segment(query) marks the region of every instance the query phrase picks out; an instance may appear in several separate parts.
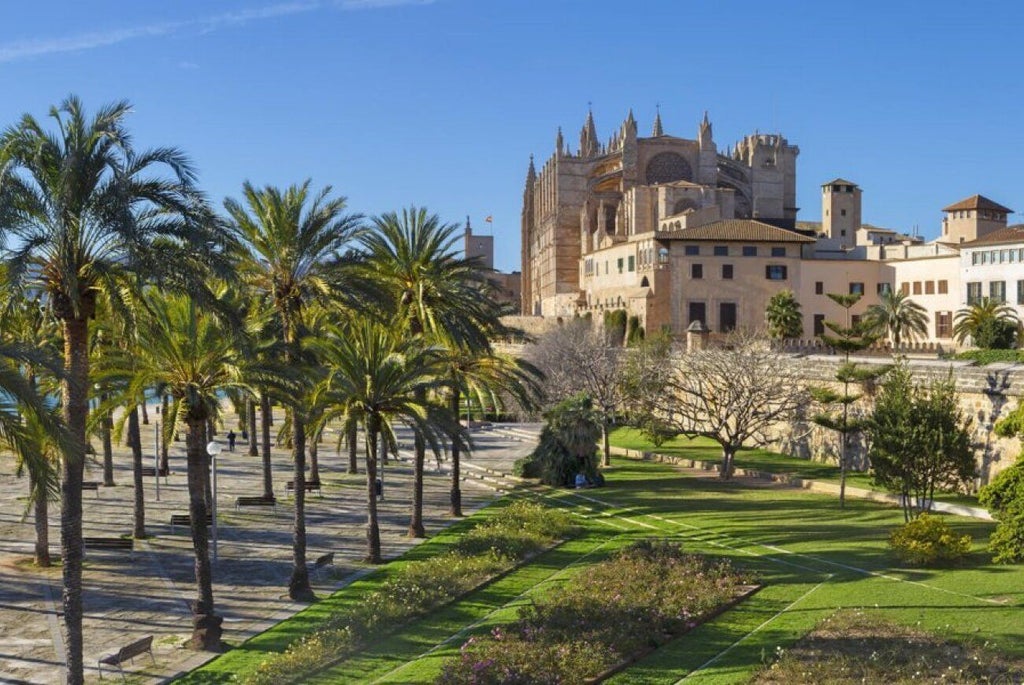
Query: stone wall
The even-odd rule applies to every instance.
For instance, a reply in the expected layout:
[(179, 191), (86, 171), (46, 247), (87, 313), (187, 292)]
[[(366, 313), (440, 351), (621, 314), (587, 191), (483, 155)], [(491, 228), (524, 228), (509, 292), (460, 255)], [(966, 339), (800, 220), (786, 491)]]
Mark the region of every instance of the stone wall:
[[(1014, 409), (1024, 394), (1024, 367), (1007, 364), (995, 364), (984, 367), (971, 366), (964, 362), (929, 360), (911, 360), (909, 364), (917, 381), (923, 383), (945, 378), (949, 373), (953, 374), (963, 410), (972, 419), (979, 469), (979, 485), (987, 483), (994, 475), (1014, 462), (1020, 451), (1020, 443), (1016, 438), (1006, 439), (996, 436), (993, 430), (995, 422)], [(833, 460), (838, 453), (838, 442), (835, 433), (821, 429), (810, 422), (809, 417), (804, 417), (792, 425), (780, 428), (779, 439), (773, 447), (783, 452), (817, 460)], [(842, 357), (822, 356), (790, 357), (789, 363), (797, 365), (800, 375), (808, 384), (832, 386), (841, 391), (841, 385), (834, 380)], [(866, 445), (858, 439), (850, 448), (854, 464), (863, 462)], [(881, 364), (877, 359), (853, 359), (864, 366)], [(868, 411), (867, 402), (860, 402), (854, 409)]]

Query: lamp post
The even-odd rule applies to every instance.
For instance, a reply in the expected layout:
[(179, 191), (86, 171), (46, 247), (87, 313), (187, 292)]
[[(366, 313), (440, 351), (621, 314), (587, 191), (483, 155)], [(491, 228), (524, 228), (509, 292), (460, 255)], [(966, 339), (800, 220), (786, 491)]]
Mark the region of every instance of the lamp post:
[(160, 502), (160, 421), (158, 418), (155, 422), (154, 441), (154, 462), (155, 488), (156, 500)]
[(211, 514), (212, 547), (213, 557), (213, 563), (216, 564), (218, 556), (217, 547), (218, 536), (217, 533), (217, 466), (216, 457), (221, 451), (221, 446), (215, 441), (210, 441), (206, 447), (207, 452), (211, 458), (212, 474), (212, 491)]

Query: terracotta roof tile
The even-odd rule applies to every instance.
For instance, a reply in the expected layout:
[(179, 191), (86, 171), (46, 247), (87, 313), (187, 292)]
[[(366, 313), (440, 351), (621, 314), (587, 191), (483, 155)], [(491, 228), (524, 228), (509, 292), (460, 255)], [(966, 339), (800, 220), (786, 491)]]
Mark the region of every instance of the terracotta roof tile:
[(970, 197), (943, 208), (944, 212), (981, 209), (988, 210), (994, 210), (1000, 212), (1010, 213), (1014, 211), (983, 196), (977, 194)]
[(965, 242), (954, 246), (960, 248), (968, 248), (979, 247), (989, 245), (1015, 243), (1024, 243), (1024, 224), (1016, 224), (997, 230), (982, 237), (969, 242)]
[(814, 239), (797, 233), (755, 220), (743, 219), (732, 219), (708, 223), (700, 226), (673, 231), (660, 231), (655, 235), (659, 239), (684, 240), (693, 240), (697, 241), (708, 240), (727, 241), (813, 243)]

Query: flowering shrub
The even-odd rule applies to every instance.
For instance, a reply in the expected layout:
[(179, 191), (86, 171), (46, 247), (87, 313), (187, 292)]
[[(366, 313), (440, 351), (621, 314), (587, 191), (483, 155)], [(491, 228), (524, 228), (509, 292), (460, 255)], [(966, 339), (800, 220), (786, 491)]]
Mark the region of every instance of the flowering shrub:
[(256, 685), (301, 682), (304, 674), (345, 658), (372, 640), (393, 631), (412, 619), (425, 614), (468, 592), (508, 568), (531, 552), (542, 549), (573, 530), (568, 515), (533, 503), (521, 501), (509, 505), (486, 522), (468, 531), (464, 536), (475, 541), (469, 544), (456, 543), (451, 552), (407, 564), (349, 610), (334, 615), (319, 629), (295, 642), (285, 652), (266, 658), (253, 673), (235, 680)]
[(957, 536), (943, 519), (928, 514), (924, 514), (891, 532), (889, 543), (901, 560), (912, 566), (926, 566), (938, 563), (955, 561), (960, 559), (970, 552), (971, 540), (969, 535)]
[(979, 496), (979, 503), (988, 508), (998, 523), (996, 529), (991, 536), (989, 546), (994, 555), (993, 560), (997, 563), (1015, 563), (1024, 561), (1024, 460), (1019, 459), (1015, 464), (999, 473), (993, 481), (981, 489)]
[(746, 579), (727, 564), (684, 553), (676, 544), (641, 542), (610, 560), (593, 566), (559, 587), (558, 591), (521, 610), (519, 620), (502, 629), (495, 629), (488, 638), (472, 639), (463, 646), (460, 657), (447, 663), (437, 682), (446, 685), (579, 682), (594, 677), (633, 654), (657, 646), (695, 626), (709, 612), (737, 596)]

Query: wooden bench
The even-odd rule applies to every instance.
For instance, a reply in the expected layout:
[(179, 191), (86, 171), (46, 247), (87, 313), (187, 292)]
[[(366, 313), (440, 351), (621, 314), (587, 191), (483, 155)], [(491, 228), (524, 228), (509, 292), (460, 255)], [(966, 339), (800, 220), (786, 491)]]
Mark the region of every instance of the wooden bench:
[(102, 658), (98, 660), (99, 670), (101, 680), (103, 677), (103, 665), (118, 667), (117, 668), (121, 675), (123, 681), (127, 680), (123, 668), (124, 661), (133, 661), (135, 657), (140, 656), (148, 652), (152, 660), (154, 665), (156, 664), (152, 649), (153, 636), (151, 635), (135, 641), (121, 648), (115, 653)]
[(100, 483), (96, 481), (84, 481), (82, 484), (82, 488), (83, 492), (88, 490), (95, 491), (97, 499), (99, 496), (99, 489)]
[(321, 555), (317, 558), (313, 564), (311, 570), (315, 577), (319, 578), (320, 574), (328, 567), (334, 567), (334, 553), (332, 552)]
[[(156, 467), (150, 466), (143, 466), (141, 469), (141, 475), (144, 477), (154, 477), (157, 475), (157, 471)], [(164, 482), (167, 483), (167, 478), (170, 474), (170, 469), (161, 468), (159, 471), (159, 476), (164, 478)]]
[(244, 506), (257, 506), (264, 507), (268, 506), (272, 507), (276, 510), (276, 497), (254, 496), (238, 496), (235, 501), (235, 508), (237, 509)]
[[(307, 492), (316, 492), (318, 496), (322, 497), (321, 486), (319, 479), (314, 481), (304, 481), (304, 490)], [(290, 493), (294, 491), (295, 487), (294, 480), (286, 482), (286, 491)]]
[(83, 545), (86, 550), (117, 551), (125, 551), (132, 552), (134, 543), (133, 538), (115, 537), (83, 537)]
[[(190, 529), (191, 527), (191, 520), (189, 514), (172, 514), (170, 518), (171, 531), (173, 535), (176, 526), (183, 526)], [(207, 514), (206, 524), (209, 528), (212, 524), (212, 514)]]

